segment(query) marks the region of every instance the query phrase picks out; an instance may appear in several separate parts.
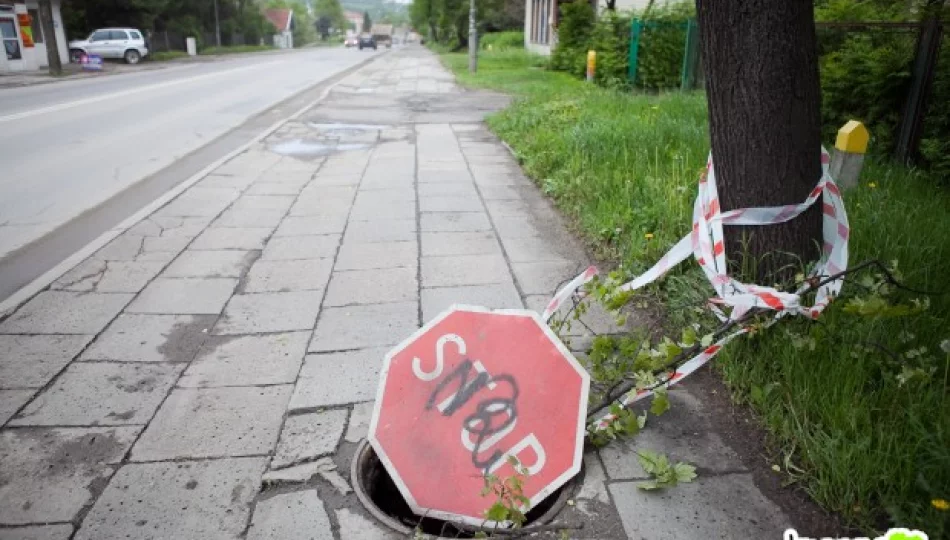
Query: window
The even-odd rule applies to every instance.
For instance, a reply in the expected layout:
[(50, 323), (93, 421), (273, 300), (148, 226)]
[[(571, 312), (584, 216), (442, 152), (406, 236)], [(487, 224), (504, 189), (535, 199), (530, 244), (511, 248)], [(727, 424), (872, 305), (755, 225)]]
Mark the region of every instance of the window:
[(4, 47), (8, 60), (18, 60), (22, 58), (16, 26), (14, 19), (5, 17), (0, 19), (0, 35), (2, 38)]
[(124, 31), (116, 31), (114, 30), (110, 32), (110, 39), (113, 40), (127, 41), (129, 39), (128, 34)]
[(132, 39), (137, 40), (142, 40), (142, 37), (140, 33), (135, 31), (131, 31), (130, 34)]
[(38, 10), (34, 9), (29, 9), (28, 12), (30, 16), (31, 20), (32, 34), (34, 43), (44, 43), (44, 38), (43, 31), (39, 16)]
[(89, 41), (107, 41), (111, 39), (109, 31), (102, 30), (98, 30), (93, 33), (90, 37)]
[(553, 0), (532, 0), (532, 4), (531, 17), (532, 21), (531, 36), (531, 41), (540, 44), (548, 44), (550, 40), (550, 26), (549, 21), (553, 6)]

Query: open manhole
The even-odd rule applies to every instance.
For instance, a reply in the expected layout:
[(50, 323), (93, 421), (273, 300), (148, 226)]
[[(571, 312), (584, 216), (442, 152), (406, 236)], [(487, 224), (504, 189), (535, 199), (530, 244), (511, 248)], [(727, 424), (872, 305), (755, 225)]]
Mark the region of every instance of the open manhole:
[[(404, 499), (370, 444), (364, 439), (360, 444), (352, 461), (351, 468), (351, 482), (362, 505), (379, 521), (395, 531), (409, 535), (418, 527), (426, 534), (444, 538), (473, 538), (479, 528), (463, 524), (428, 517), (424, 518), (414, 513)], [(584, 468), (581, 472), (527, 513), (527, 520), (523, 527), (525, 533), (533, 527), (551, 522), (564, 507), (569, 498), (573, 496), (584, 475)]]
[(275, 153), (301, 159), (313, 159), (329, 155), (334, 153), (341, 152), (364, 149), (370, 146), (367, 144), (328, 144), (320, 142), (314, 142), (301, 139), (292, 139), (269, 145), (270, 150)]

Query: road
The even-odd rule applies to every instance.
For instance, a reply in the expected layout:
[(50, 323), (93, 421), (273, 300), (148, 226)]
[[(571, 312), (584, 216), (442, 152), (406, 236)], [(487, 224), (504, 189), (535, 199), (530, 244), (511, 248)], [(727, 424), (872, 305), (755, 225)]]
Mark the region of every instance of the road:
[[(7, 297), (29, 278), (38, 276), (47, 268), (33, 268), (38, 262), (9, 271), (10, 257), (21, 257), (39, 240), (147, 178), (282, 101), (365, 60), (373, 52), (334, 48), (251, 55), (120, 75), (0, 90), (0, 225), (0, 263), (8, 263), (0, 268), (0, 300)], [(109, 220), (117, 222), (139, 208), (124, 208)]]

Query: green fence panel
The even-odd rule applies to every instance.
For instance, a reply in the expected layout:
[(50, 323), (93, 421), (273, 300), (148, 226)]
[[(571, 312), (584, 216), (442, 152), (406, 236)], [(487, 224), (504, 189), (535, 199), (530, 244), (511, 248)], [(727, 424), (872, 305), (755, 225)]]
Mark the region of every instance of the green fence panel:
[(638, 19), (633, 19), (631, 26), (631, 36), (629, 48), (628, 79), (631, 85), (635, 84), (637, 69), (637, 64), (639, 48), (639, 41), (642, 30), (642, 22)]
[(684, 22), (654, 21), (644, 21), (636, 18), (631, 21), (628, 70), (628, 79), (631, 85), (636, 85), (639, 62), (640, 44), (644, 29), (667, 28), (671, 27), (684, 29), (686, 37), (681, 72), (681, 90), (688, 90), (694, 88), (696, 84), (696, 75), (699, 59), (699, 51), (698, 28), (696, 20), (691, 18)]

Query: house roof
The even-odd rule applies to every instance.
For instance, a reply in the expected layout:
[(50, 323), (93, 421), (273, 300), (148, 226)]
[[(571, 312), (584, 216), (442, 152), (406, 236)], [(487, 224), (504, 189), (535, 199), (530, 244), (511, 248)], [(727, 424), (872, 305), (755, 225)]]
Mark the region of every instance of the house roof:
[(273, 8), (264, 10), (264, 15), (274, 26), (279, 32), (290, 31), (292, 18), (293, 13), (291, 9), (283, 9)]

